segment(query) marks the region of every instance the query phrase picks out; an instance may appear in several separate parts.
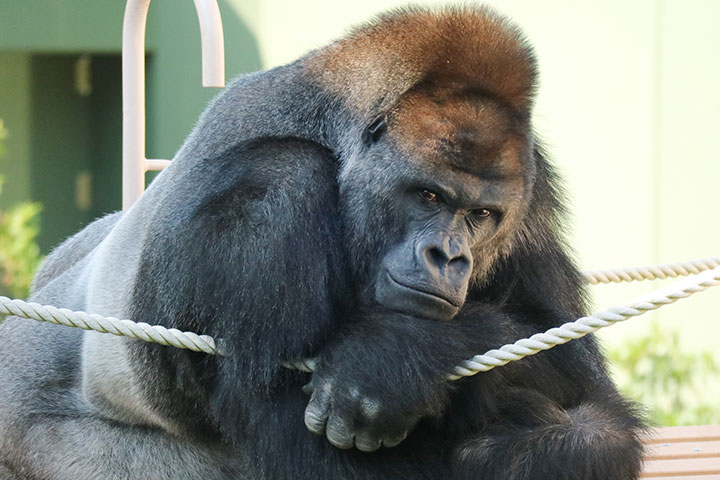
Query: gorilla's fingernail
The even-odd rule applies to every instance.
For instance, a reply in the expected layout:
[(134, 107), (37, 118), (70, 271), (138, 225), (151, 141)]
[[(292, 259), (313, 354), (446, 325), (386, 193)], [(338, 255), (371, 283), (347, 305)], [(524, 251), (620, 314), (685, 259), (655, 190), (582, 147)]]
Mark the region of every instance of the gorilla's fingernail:
[(331, 444), (337, 448), (342, 449), (351, 449), (353, 446), (353, 440), (352, 436), (348, 437), (335, 436), (328, 433), (326, 436), (328, 440)]
[(322, 435), (325, 433), (326, 425), (326, 417), (325, 415), (313, 410), (307, 409), (304, 416), (304, 422), (308, 430), (313, 433), (320, 435)]
[(373, 440), (372, 438), (361, 436), (363, 437), (355, 437), (355, 447), (359, 450), (365, 452), (370, 452), (374, 451), (378, 449), (382, 446), (382, 442), (379, 440)]
[(391, 448), (396, 446), (402, 442), (407, 436), (407, 432), (404, 433), (404, 434), (398, 437), (390, 439), (386, 439), (382, 441), (382, 444), (386, 447)]
[(349, 449), (353, 447), (354, 441), (354, 435), (351, 434), (349, 429), (345, 426), (344, 422), (337, 420), (336, 416), (327, 421), (326, 430), (326, 436), (330, 443), (336, 447), (342, 449)]

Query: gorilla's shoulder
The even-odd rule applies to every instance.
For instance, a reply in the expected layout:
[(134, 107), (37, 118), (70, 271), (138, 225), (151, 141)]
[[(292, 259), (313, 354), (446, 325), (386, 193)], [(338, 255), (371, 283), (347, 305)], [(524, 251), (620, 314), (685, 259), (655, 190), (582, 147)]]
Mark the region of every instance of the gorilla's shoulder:
[(50, 281), (68, 269), (91, 252), (109, 233), (122, 216), (124, 212), (114, 212), (92, 222), (82, 230), (69, 238), (55, 248), (46, 258), (41, 265), (33, 281), (31, 295), (41, 289)]

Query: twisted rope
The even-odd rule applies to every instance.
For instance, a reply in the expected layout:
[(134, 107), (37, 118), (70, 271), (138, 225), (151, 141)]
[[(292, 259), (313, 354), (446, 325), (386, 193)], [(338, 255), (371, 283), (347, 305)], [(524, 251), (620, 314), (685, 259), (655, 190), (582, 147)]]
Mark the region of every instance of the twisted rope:
[(20, 300), (13, 300), (0, 295), (0, 316), (6, 316), (10, 315), (60, 325), (122, 336), (173, 347), (211, 354), (217, 354), (221, 353), (212, 337), (173, 329), (168, 329), (163, 326), (125, 320), (77, 311), (31, 303)]
[[(587, 281), (592, 284), (673, 277), (698, 273), (694, 277), (655, 291), (625, 304), (608, 309), (532, 336), (473, 357), (461, 363), (448, 378), (453, 380), (477, 374), (570, 341), (614, 324), (645, 313), (720, 284), (720, 258), (710, 258), (690, 262), (638, 268), (589, 272), (584, 274)], [(13, 316), (116, 335), (214, 355), (224, 354), (212, 337), (173, 329), (93, 314), (31, 303), (0, 296), (0, 316)], [(298, 361), (284, 362), (283, 366), (311, 373), (316, 366), (313, 358)]]
[(473, 357), (457, 366), (449, 379), (455, 380), (492, 369), (565, 343), (614, 324), (656, 309), (720, 284), (720, 267), (716, 267), (690, 278), (640, 297), (635, 300), (577, 320), (532, 336)]
[(630, 268), (603, 270), (587, 271), (583, 272), (583, 276), (587, 283), (594, 285), (602, 283), (615, 283), (648, 280), (675, 278), (679, 276), (687, 276), (711, 269), (720, 266), (720, 257), (710, 257), (681, 263), (658, 265)]

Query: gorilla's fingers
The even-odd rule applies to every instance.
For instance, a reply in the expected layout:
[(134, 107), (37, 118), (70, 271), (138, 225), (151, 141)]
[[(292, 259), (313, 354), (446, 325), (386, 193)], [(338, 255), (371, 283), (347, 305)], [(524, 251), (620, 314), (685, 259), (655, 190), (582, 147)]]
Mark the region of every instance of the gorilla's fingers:
[(304, 422), (308, 430), (313, 433), (318, 435), (322, 435), (325, 433), (325, 429), (327, 418), (327, 409), (324, 411), (317, 410), (308, 406), (305, 412), (304, 418)]
[(326, 425), (328, 418), (329, 410), (331, 402), (328, 388), (319, 388), (315, 389), (314, 381), (312, 381), (302, 388), (305, 392), (313, 394), (305, 410), (304, 421), (307, 428), (310, 432), (320, 435), (325, 434)]
[(393, 438), (389, 439), (385, 439), (382, 441), (382, 445), (386, 447), (391, 448), (396, 446), (402, 442), (402, 441), (406, 439), (408, 434), (409, 433), (405, 432), (403, 434), (398, 437)]
[(333, 414), (327, 422), (326, 435), (329, 442), (336, 447), (342, 449), (349, 449), (353, 447), (354, 443), (354, 436), (345, 421), (339, 416)]
[(314, 385), (312, 381), (312, 380), (305, 385), (302, 388), (303, 393), (309, 396), (314, 392)]
[(378, 449), (382, 446), (383, 442), (381, 440), (374, 438), (366, 433), (355, 436), (355, 447), (359, 450), (365, 452), (370, 452), (374, 451)]
[(325, 434), (326, 423), (327, 423), (330, 404), (329, 399), (325, 396), (321, 399), (319, 395), (314, 394), (305, 410), (304, 421), (307, 428), (310, 432), (320, 435)]

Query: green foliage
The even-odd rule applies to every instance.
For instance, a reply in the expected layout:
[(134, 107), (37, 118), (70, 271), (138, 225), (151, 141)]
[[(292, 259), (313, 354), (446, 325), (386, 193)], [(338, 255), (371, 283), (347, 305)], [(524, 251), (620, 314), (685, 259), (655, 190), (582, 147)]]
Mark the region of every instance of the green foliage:
[(648, 335), (630, 340), (620, 348), (611, 351), (609, 357), (611, 361), (614, 377), (623, 392), (648, 407), (650, 420), (655, 424), (664, 426), (720, 423), (720, 405), (717, 401), (720, 382), (720, 367), (710, 352), (688, 352), (680, 349), (678, 332), (662, 330), (658, 324), (654, 323)]
[[(0, 293), (14, 297), (22, 298), (27, 297), (32, 278), (42, 258), (37, 244), (35, 240), (39, 231), (39, 214), (42, 206), (37, 202), (31, 203), (18, 203), (5, 210), (0, 210)], [(4, 140), (8, 135), (0, 119), (0, 156), (4, 151)], [(1, 196), (4, 178), (0, 175), (0, 194)]]

